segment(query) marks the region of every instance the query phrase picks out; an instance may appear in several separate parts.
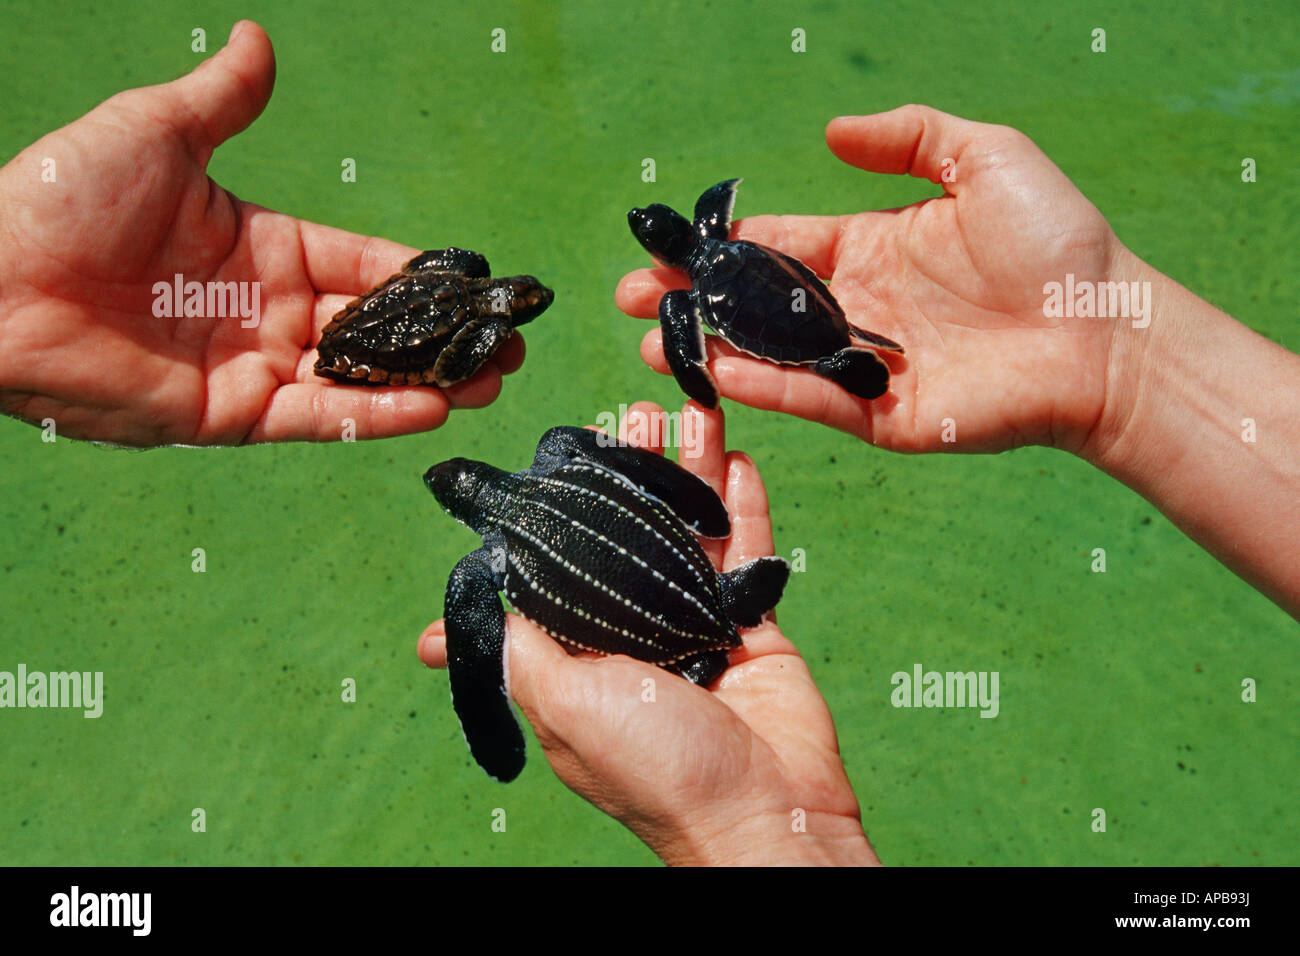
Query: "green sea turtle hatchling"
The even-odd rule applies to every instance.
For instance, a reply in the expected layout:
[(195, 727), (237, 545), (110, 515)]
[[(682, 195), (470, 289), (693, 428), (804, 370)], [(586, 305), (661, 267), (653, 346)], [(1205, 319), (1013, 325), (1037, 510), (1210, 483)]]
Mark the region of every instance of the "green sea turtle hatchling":
[(655, 664), (707, 687), (727, 666), (726, 648), (741, 646), (737, 626), (756, 626), (781, 597), (791, 569), (782, 557), (761, 557), (725, 573), (717, 572), (694, 535), (721, 538), (731, 534), (727, 508), (708, 483), (663, 457), (576, 427), (555, 427), (541, 437), (532, 466), (515, 474), (459, 457), (431, 467), (423, 478), (446, 512), (481, 536), (483, 544), (456, 564), (448, 582), (444, 607), (447, 658), (452, 700), (473, 757), (488, 774), (505, 783), (517, 776), (524, 765), (524, 739), (508, 702), (503, 655), (506, 620), (497, 592), (504, 590), (514, 608), (569, 649), (630, 656)]
[(851, 326), (838, 302), (814, 272), (797, 259), (756, 243), (728, 238), (739, 178), (718, 183), (701, 195), (695, 206), (693, 223), (662, 203), (628, 212), (630, 229), (644, 248), (665, 265), (685, 271), (692, 281), (691, 291), (671, 290), (661, 298), (659, 309), (665, 359), (685, 394), (711, 409), (718, 404), (717, 386), (707, 366), (702, 324), (706, 324), (741, 352), (779, 364), (805, 366), (861, 398), (876, 399), (888, 390), (889, 368), (875, 352), (882, 350), (903, 353), (903, 347), (889, 338)]
[(321, 331), (315, 374), (346, 384), (451, 386), (472, 376), (510, 336), (515, 329), (542, 314), (553, 301), (553, 292), (530, 275), (491, 279), (488, 261), (479, 253), (453, 247), (425, 252), (406, 263), (401, 271), (342, 308)]

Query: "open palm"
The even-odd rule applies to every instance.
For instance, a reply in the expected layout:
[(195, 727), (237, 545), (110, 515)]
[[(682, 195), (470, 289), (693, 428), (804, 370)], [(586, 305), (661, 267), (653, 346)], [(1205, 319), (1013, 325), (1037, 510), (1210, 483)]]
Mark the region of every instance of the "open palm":
[[(629, 657), (569, 656), (556, 642), (518, 615), (508, 617), (510, 692), (522, 707), (555, 772), (572, 789), (627, 825), (667, 862), (744, 862), (816, 857), (830, 845), (852, 848), (858, 862), (875, 862), (861, 829), (858, 804), (845, 774), (830, 713), (798, 651), (771, 619), (743, 632), (744, 646), (729, 653), (729, 666), (711, 691)], [(710, 483), (724, 500), (732, 519), (732, 535), (724, 541), (704, 541), (705, 550), (721, 571), (774, 552), (765, 488), (753, 462), (741, 452), (726, 453), (723, 414), (688, 403), (682, 417), (694, 417), (696, 455), (682, 455), (681, 464)], [(445, 636), (441, 620), (422, 635), (419, 652), (426, 664), (445, 667)], [(662, 414), (656, 405), (637, 403), (627, 416)], [(636, 438), (625, 421), (621, 436)]]
[[(893, 371), (889, 393), (872, 403), (854, 397), (813, 372), (750, 358), (716, 337), (708, 338), (709, 363), (722, 394), (742, 403), (820, 421), (896, 451), (994, 451), (1034, 443), (1070, 446), (1083, 440), (1096, 421), (1104, 401), (1113, 321), (1092, 318), (1048, 318), (1044, 316), (1045, 283), (1110, 279), (1121, 246), (1102, 215), (1028, 138), (1013, 129), (971, 122), (920, 106), (908, 106), (881, 115), (837, 118), (827, 128), (828, 144), (841, 159), (866, 170), (923, 177), (941, 185), (946, 194), (900, 209), (827, 217), (759, 216), (738, 221), (731, 234), (797, 256), (828, 283), (852, 323), (903, 343), (905, 356), (882, 355)], [(661, 268), (633, 271), (620, 284), (615, 303), (630, 315), (652, 319), (664, 291), (689, 285), (683, 273)], [(643, 341), (643, 358), (662, 373), (668, 371), (657, 329)]]
[[(308, 223), (241, 201), (210, 180), (205, 169), (215, 147), (250, 124), (267, 104), (275, 77), (271, 43), (258, 26), (239, 23), (225, 49), (176, 82), (120, 93), (74, 123), (39, 140), (0, 170), (0, 337), (0, 409), (33, 422), (52, 417), (59, 434), (136, 445), (176, 443), (214, 444), (341, 437), (345, 419), (353, 420), (357, 437), (378, 437), (437, 427), (452, 407), (485, 405), (500, 391), (500, 373), (490, 365), (473, 380), (445, 392), (428, 388), (353, 388), (330, 385), (312, 372), (319, 330), (344, 303), (392, 273), (417, 250)], [(243, 328), (240, 317), (155, 317), (155, 282), (171, 283), (177, 273), (186, 281), (260, 283), (261, 315), (257, 327)], [(522, 345), (516, 336), (496, 359), (509, 372), (522, 361)]]

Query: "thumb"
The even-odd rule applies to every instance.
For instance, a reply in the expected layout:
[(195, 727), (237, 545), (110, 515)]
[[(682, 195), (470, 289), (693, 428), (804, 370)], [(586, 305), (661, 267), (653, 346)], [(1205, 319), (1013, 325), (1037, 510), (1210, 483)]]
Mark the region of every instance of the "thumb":
[(190, 73), (159, 88), (177, 103), (176, 123), (190, 141), (202, 149), (206, 157), (218, 145), (249, 126), (263, 111), (271, 95), (275, 77), (275, 59), (270, 40), (259, 25), (248, 19), (235, 23), (225, 47)]
[[(508, 659), (505, 669), (511, 694), (531, 717), (556, 692), (563, 695), (565, 688), (560, 684), (571, 677), (569, 666), (574, 661), (557, 642), (521, 616), (512, 613), (507, 615), (507, 632), (505, 649)], [(438, 619), (424, 629), (417, 641), (417, 656), (427, 667), (441, 669), (447, 666), (445, 619)]]
[(959, 163), (962, 153), (993, 127), (958, 117), (922, 105), (908, 105), (887, 112), (861, 116), (842, 116), (834, 119), (827, 125), (826, 138), (830, 149), (844, 162), (869, 171), (890, 174), (907, 174), (939, 184), (949, 191), (957, 184), (942, 181), (946, 164)]
[(507, 619), (507, 681), (509, 693), (523, 711), (536, 733), (540, 735), (550, 730), (553, 725), (565, 725), (564, 714), (587, 695), (580, 688), (585, 671), (574, 672), (583, 662), (573, 657), (555, 640), (529, 621), (516, 614), (508, 614)]
[[(591, 671), (582, 670), (583, 661), (568, 654), (559, 643), (521, 616), (512, 613), (507, 615), (506, 660), (504, 670), (509, 696), (516, 701), (543, 746), (550, 749), (561, 745), (577, 725), (590, 720), (591, 714), (598, 713), (599, 688), (593, 686)], [(441, 619), (428, 625), (417, 641), (417, 655), (426, 666), (441, 669), (447, 666), (445, 621)]]

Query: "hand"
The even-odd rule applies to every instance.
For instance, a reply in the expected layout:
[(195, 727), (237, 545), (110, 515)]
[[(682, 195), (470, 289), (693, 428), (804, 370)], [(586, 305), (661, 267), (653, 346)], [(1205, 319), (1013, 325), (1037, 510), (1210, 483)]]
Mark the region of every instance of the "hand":
[[(227, 46), (189, 75), (167, 84), (124, 92), (21, 152), (0, 173), (0, 410), (33, 422), (52, 417), (60, 434), (132, 445), (209, 444), (340, 438), (343, 418), (354, 419), (357, 437), (372, 438), (425, 430), (442, 425), (451, 408), (486, 406), (500, 393), (500, 371), (511, 372), (523, 361), (522, 340), (515, 336), (476, 377), (451, 389), (334, 386), (312, 373), (319, 330), (343, 304), (398, 270), (418, 250), (301, 221), (240, 200), (209, 179), (205, 169), (215, 147), (248, 126), (266, 106), (274, 81), (274, 54), (262, 28), (246, 20), (236, 25)], [(239, 318), (155, 318), (153, 285), (178, 273), (187, 281), (260, 282), (261, 320), (256, 328), (242, 328)], [(41, 181), (45, 158), (55, 161), (56, 182)]]
[[(946, 195), (898, 209), (837, 216), (757, 216), (738, 222), (731, 234), (797, 256), (829, 284), (851, 323), (903, 343), (906, 356), (882, 355), (893, 371), (889, 393), (872, 403), (856, 398), (811, 371), (750, 358), (715, 336), (707, 338), (710, 366), (722, 394), (744, 404), (819, 421), (896, 451), (996, 451), (1036, 443), (1078, 448), (1103, 412), (1112, 330), (1121, 323), (1097, 318), (1045, 319), (1044, 283), (1108, 279), (1124, 249), (1101, 214), (1027, 137), (1011, 128), (974, 123), (921, 106), (907, 106), (887, 113), (834, 119), (825, 133), (830, 147), (842, 160), (870, 171), (918, 176), (941, 185)], [(615, 304), (630, 315), (653, 319), (664, 291), (689, 286), (682, 272), (659, 268), (634, 271), (620, 282)], [(659, 372), (668, 373), (658, 329), (643, 339), (642, 357)], [(944, 418), (955, 423), (955, 442), (944, 441)], [(948, 159), (956, 180), (941, 181)]]
[[(710, 691), (647, 663), (625, 657), (569, 656), (559, 644), (516, 614), (508, 615), (509, 690), (525, 713), (554, 771), (571, 789), (631, 828), (667, 863), (878, 862), (861, 828), (859, 808), (842, 765), (830, 713), (798, 652), (771, 620), (743, 632), (744, 646), (730, 653), (730, 666)], [(715, 565), (724, 571), (774, 551), (766, 494), (755, 464), (741, 452), (726, 453), (723, 415), (688, 403), (682, 414), (695, 420), (696, 457), (683, 453), (681, 464), (708, 481), (723, 498), (732, 517), (731, 537), (703, 543)], [(421, 659), (431, 667), (445, 667), (445, 633), (441, 619), (423, 633), (418, 648)], [(627, 415), (663, 415), (658, 406), (638, 402)], [(642, 701), (643, 680), (654, 680), (655, 701)], [(794, 815), (800, 809), (806, 816), (806, 832), (793, 832)], [(630, 435), (624, 420), (619, 438)]]

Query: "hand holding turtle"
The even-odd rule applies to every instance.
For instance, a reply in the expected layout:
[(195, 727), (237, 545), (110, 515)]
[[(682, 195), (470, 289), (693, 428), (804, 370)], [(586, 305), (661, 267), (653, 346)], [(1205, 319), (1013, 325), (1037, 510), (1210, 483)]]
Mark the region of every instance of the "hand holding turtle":
[[(822, 422), (897, 451), (995, 451), (1030, 443), (1079, 444), (1097, 419), (1104, 399), (1111, 321), (1044, 318), (1044, 284), (1073, 273), (1078, 280), (1108, 279), (1123, 248), (1100, 213), (1026, 136), (1008, 128), (971, 122), (916, 105), (873, 116), (838, 118), (827, 129), (828, 144), (843, 160), (872, 171), (913, 174), (943, 185), (945, 196), (898, 209), (837, 216), (756, 216), (737, 223), (732, 235), (793, 255), (825, 280), (854, 327), (885, 335), (905, 346), (906, 356), (880, 352), (892, 371), (888, 394), (870, 403), (807, 369), (778, 366), (746, 355), (716, 337), (708, 340), (709, 365), (723, 394), (741, 403)], [(666, 291), (688, 286), (680, 271), (654, 269), (632, 272), (620, 282), (615, 304), (630, 315), (653, 318)], [(642, 356), (661, 373), (668, 370), (658, 329), (644, 337)], [(944, 441), (944, 419), (955, 421), (955, 442)]]
[[(508, 617), (510, 691), (525, 712), (553, 768), (567, 786), (632, 829), (667, 863), (877, 862), (862, 830), (858, 806), (842, 766), (830, 714), (798, 652), (770, 619), (743, 633), (744, 646), (730, 653), (730, 666), (711, 692), (649, 664), (626, 657), (569, 656), (555, 641), (518, 615)], [(754, 463), (740, 452), (726, 453), (722, 414), (688, 404), (682, 416), (696, 416), (699, 455), (682, 455), (681, 464), (710, 483), (723, 498), (732, 517), (732, 536), (722, 541), (704, 541), (706, 552), (725, 571), (774, 551), (766, 496)], [(445, 667), (445, 630), (438, 620), (420, 637), (419, 654), (428, 666)], [(628, 415), (658, 414), (659, 408), (640, 402)], [(806, 832), (796, 832), (793, 821), (806, 819)]]
[[(1087, 459), (1148, 499), (1197, 542), (1294, 616), (1300, 618), (1300, 359), (1142, 262), (1120, 242), (1099, 212), (1027, 137), (1013, 129), (972, 122), (921, 106), (908, 106), (878, 115), (835, 118), (825, 131), (830, 148), (843, 160), (870, 171), (917, 176), (941, 185), (946, 195), (898, 209), (828, 217), (758, 216), (739, 222), (732, 234), (795, 256), (825, 279), (853, 325), (882, 333), (906, 347), (906, 357), (881, 353), (891, 368), (888, 394), (867, 402), (815, 373), (753, 359), (714, 337), (707, 341), (709, 365), (721, 393), (741, 403), (822, 422), (894, 451), (996, 452), (1034, 443), (1062, 448)], [(1131, 318), (1049, 317), (1045, 286), (1072, 283), (1128, 283), (1141, 289), (1146, 306), (1137, 328)], [(666, 291), (687, 285), (680, 271), (655, 269), (632, 272), (621, 281), (615, 303), (628, 314), (653, 318)], [(658, 329), (643, 339), (642, 357), (660, 372), (669, 372)]]
[[(522, 341), (515, 335), (473, 380), (448, 388), (335, 388), (313, 374), (313, 341), (340, 306), (392, 273), (417, 250), (309, 223), (241, 201), (209, 179), (205, 170), (214, 149), (256, 119), (270, 98), (274, 77), (273, 51), (261, 27), (247, 21), (237, 24), (226, 47), (187, 76), (163, 85), (126, 91), (27, 148), (0, 171), (0, 331), (7, 345), (0, 355), (0, 410), (32, 422), (52, 417), (62, 435), (136, 445), (209, 444), (340, 438), (344, 419), (354, 420), (358, 437), (380, 437), (437, 428), (453, 407), (480, 407), (493, 401), (500, 389), (500, 371), (511, 372), (522, 362)], [(171, 281), (179, 272), (185, 281), (259, 283), (260, 317), (255, 327), (243, 328), (240, 318), (156, 318), (154, 283)], [(55, 182), (41, 179), (45, 158), (54, 160)]]

